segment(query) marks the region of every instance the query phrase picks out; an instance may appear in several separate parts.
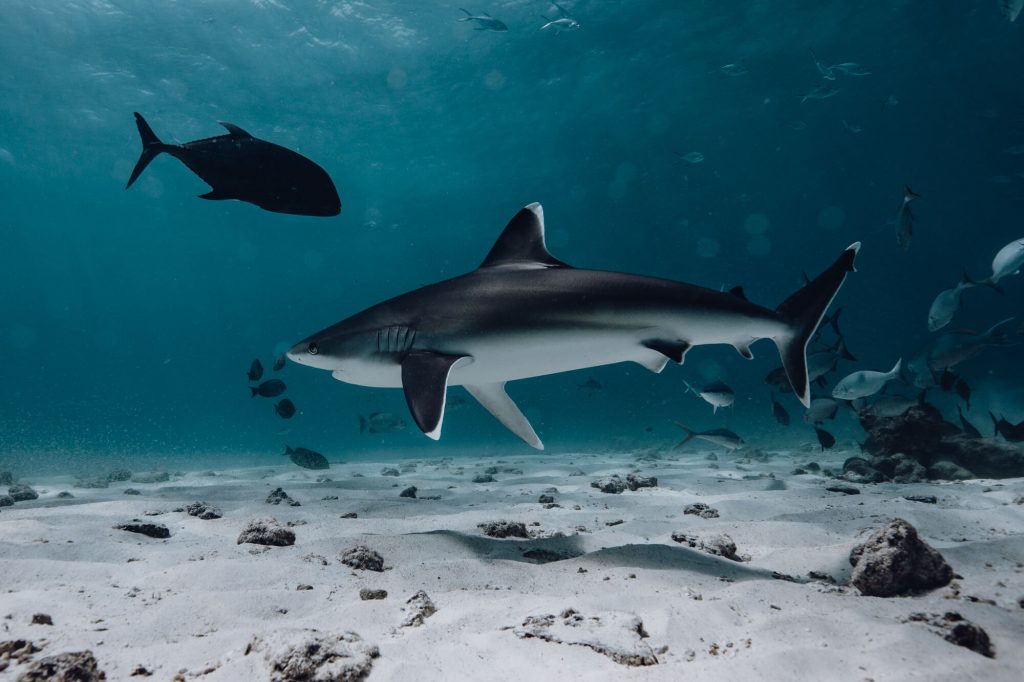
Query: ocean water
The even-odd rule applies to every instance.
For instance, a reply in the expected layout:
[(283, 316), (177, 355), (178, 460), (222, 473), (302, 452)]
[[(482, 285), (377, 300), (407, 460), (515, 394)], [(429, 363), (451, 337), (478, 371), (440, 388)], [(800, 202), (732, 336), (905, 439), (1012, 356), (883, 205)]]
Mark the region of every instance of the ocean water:
[[(512, 215), (528, 202), (542, 202), (547, 220), (548, 247), (560, 259), (577, 266), (648, 274), (718, 288), (743, 285), (749, 299), (773, 307), (802, 284), (801, 272), (820, 273), (850, 242), (863, 241), (857, 272), (849, 277), (832, 309), (842, 306), (841, 327), (857, 362), (841, 362), (824, 392), (846, 373), (906, 362), (939, 333), (982, 329), (1023, 312), (1024, 281), (1007, 278), (1003, 295), (979, 287), (965, 292), (963, 309), (942, 332), (930, 333), (926, 323), (931, 300), (958, 281), (962, 267), (978, 279), (989, 275), (993, 254), (1024, 231), (1024, 20), (1010, 23), (995, 2), (565, 0), (560, 4), (579, 21), (579, 30), (539, 30), (558, 11), (542, 0), (465, 5), (507, 23), (508, 32), (475, 31), (458, 2), (255, 0), (150, 3), (142, 0), (5, 1), (0, 4), (0, 469), (77, 471), (98, 458), (164, 461), (172, 456), (201, 468), (215, 457), (243, 464), (276, 463), (285, 444), (311, 447), (338, 459), (407, 452), (416, 457), (529, 450), (459, 389), (468, 404), (450, 411), (438, 444), (418, 433), (399, 390), (355, 387), (291, 362), (278, 376), (268, 368), (291, 344), (374, 303), (476, 267)], [(630, 363), (510, 383), (509, 389), (552, 452), (670, 446), (681, 434), (671, 419), (700, 429), (730, 427), (754, 447), (797, 445), (816, 439), (792, 395), (781, 398), (794, 421), (788, 428), (774, 421), (765, 377), (779, 358), (769, 341), (755, 344), (753, 362), (729, 348), (699, 347), (659, 376)], [(339, 189), (342, 213), (331, 219), (272, 214), (243, 202), (206, 202), (195, 198), (210, 189), (167, 154), (156, 159), (128, 192), (125, 183), (141, 149), (131, 112), (141, 112), (164, 141), (176, 143), (221, 134), (217, 121), (229, 121), (319, 162)], [(988, 408), (1014, 421), (1024, 418), (1020, 347), (995, 348), (957, 368), (975, 397), (968, 417), (988, 434)], [(254, 357), (288, 384), (299, 414), (287, 422), (274, 415), (272, 399), (250, 398), (245, 372)], [(714, 414), (682, 382), (725, 381), (736, 391), (734, 407)], [(906, 184), (920, 195), (910, 250), (897, 247), (894, 224)], [(360, 435), (357, 419), (388, 411), (406, 420), (408, 428), (389, 434)], [(871, 74), (823, 79), (810, 49), (826, 65), (855, 62)], [(845, 443), (864, 438), (849, 414), (825, 426)], [(840, 90), (826, 99), (801, 100), (821, 85)], [(933, 391), (937, 403), (954, 416), (949, 396)]]

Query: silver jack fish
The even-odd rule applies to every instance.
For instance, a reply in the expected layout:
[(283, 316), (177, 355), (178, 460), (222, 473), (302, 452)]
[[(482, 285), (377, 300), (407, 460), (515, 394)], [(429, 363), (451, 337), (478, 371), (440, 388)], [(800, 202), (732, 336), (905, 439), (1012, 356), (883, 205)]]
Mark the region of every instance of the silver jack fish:
[(543, 209), (536, 202), (520, 210), (505, 229), (479, 268), (465, 275), (415, 290), (374, 306), (306, 338), (287, 352), (290, 360), (327, 371), (342, 382), (371, 387), (401, 387), (415, 423), (432, 439), (440, 438), (448, 385), (461, 385), (507, 428), (535, 449), (544, 447), (529, 422), (505, 391), (507, 381), (631, 361), (659, 374), (670, 360), (681, 364), (690, 347), (711, 344), (731, 344), (744, 358), (753, 358), (749, 345), (763, 337), (775, 341), (790, 385), (805, 406), (810, 403), (805, 349), (854, 262), (861, 243), (850, 245), (825, 271), (773, 310), (750, 302), (739, 292), (720, 292), (693, 285), (645, 276), (573, 268), (553, 257), (545, 247)]

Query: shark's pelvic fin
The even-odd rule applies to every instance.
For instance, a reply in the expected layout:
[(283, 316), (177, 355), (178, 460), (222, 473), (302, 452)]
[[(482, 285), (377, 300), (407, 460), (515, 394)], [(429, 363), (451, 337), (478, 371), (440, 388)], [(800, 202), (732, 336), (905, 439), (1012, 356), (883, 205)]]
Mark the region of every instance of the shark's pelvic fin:
[(682, 364), (686, 353), (692, 345), (685, 341), (677, 340), (672, 341), (661, 339), (650, 339), (643, 342), (643, 346), (659, 353), (678, 364)]
[(536, 268), (568, 267), (566, 264), (554, 258), (547, 250), (544, 237), (544, 224), (543, 209), (539, 203), (532, 203), (519, 211), (507, 225), (479, 268), (501, 267), (525, 269)]
[(221, 121), (220, 124), (229, 132), (230, 136), (240, 138), (252, 138), (253, 136), (249, 133), (233, 123)]
[(797, 397), (806, 408), (810, 406), (810, 395), (806, 356), (806, 348), (809, 340), (817, 329), (827, 309), (843, 283), (848, 272), (855, 271), (854, 262), (861, 245), (858, 241), (847, 248), (830, 267), (780, 304), (776, 311), (789, 327), (788, 333), (775, 339), (786, 374)]
[(418, 351), (407, 354), (401, 365), (402, 383), (408, 406), (414, 420), (422, 431), (430, 438), (438, 440), (440, 436), (445, 405), (448, 376), (453, 366), (466, 356), (446, 355), (432, 352)]
[(539, 450), (543, 450), (544, 446), (525, 416), (514, 402), (507, 394), (504, 388), (505, 383), (495, 383), (464, 386), (469, 393), (502, 424), (529, 445)]

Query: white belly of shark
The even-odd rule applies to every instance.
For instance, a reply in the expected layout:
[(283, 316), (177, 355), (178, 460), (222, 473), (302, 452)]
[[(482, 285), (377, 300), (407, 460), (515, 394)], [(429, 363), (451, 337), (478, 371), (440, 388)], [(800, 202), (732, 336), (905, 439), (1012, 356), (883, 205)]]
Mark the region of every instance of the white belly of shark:
[(544, 244), (543, 212), (539, 204), (531, 204), (514, 216), (479, 269), (469, 275), (408, 293), (369, 309), (303, 340), (287, 353), (294, 362), (329, 370), (337, 380), (362, 386), (403, 388), (413, 418), (424, 433), (435, 439), (440, 437), (448, 385), (462, 385), (508, 429), (535, 448), (544, 447), (525, 417), (504, 391), (505, 382), (623, 362), (634, 362), (659, 373), (670, 360), (681, 364), (688, 349), (696, 345), (728, 344), (750, 359), (750, 344), (765, 337), (774, 341), (795, 394), (805, 405), (809, 403), (806, 346), (853, 265), (860, 243), (851, 244), (828, 269), (773, 310), (749, 303), (740, 289), (725, 293), (663, 280), (596, 271), (574, 270), (549, 255)]

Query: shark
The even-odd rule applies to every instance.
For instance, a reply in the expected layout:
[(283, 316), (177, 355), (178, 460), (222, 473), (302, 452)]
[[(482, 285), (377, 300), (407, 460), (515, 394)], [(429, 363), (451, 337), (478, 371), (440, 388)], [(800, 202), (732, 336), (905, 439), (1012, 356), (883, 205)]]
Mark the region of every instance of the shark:
[(827, 269), (773, 309), (748, 301), (741, 287), (725, 292), (656, 277), (571, 267), (550, 254), (545, 243), (544, 211), (538, 202), (522, 208), (507, 225), (480, 266), (467, 274), (423, 287), (372, 306), (302, 340), (286, 353), (297, 364), (330, 371), (335, 379), (356, 386), (402, 388), (413, 420), (423, 433), (435, 440), (440, 439), (448, 386), (462, 386), (503, 425), (530, 446), (543, 450), (543, 443), (504, 387), (511, 381), (630, 361), (658, 374), (671, 362), (680, 364), (695, 345), (730, 344), (745, 358), (754, 358), (749, 346), (759, 339), (771, 339), (777, 347), (787, 377), (797, 397), (806, 407), (810, 402), (806, 347), (853, 265), (861, 243), (849, 245)]

